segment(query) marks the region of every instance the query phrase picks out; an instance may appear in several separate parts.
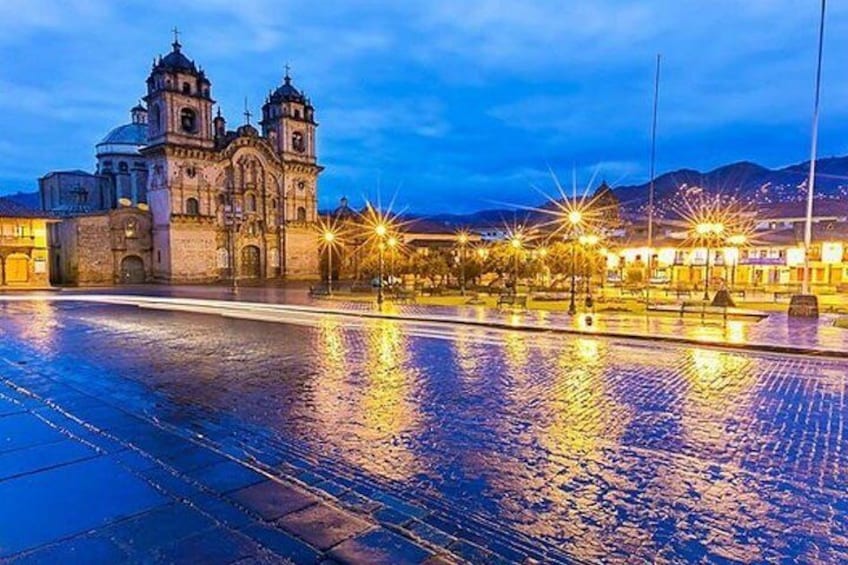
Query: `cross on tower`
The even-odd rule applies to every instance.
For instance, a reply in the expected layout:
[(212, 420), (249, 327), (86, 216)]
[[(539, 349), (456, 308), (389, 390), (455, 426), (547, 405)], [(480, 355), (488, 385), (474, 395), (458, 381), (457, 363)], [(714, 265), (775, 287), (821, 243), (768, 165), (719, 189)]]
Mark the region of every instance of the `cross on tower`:
[(172, 31), (174, 35), (174, 42), (173, 44), (175, 47), (180, 45), (179, 40), (179, 33), (180, 33), (177, 27), (175, 26), (172, 30)]
[(283, 77), (287, 80), (290, 79), (290, 66), (287, 62), (285, 65), (285, 77)]
[(249, 112), (247, 97), (245, 97), (244, 102), (244, 114), (246, 121), (246, 125), (250, 125), (250, 119), (252, 115), (250, 111)]

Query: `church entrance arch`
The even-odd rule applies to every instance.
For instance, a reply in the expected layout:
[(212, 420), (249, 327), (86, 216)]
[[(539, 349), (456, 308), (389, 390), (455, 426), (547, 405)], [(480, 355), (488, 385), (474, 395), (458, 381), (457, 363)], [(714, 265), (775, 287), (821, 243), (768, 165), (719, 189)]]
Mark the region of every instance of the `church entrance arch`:
[(241, 259), (241, 276), (244, 278), (261, 278), (261, 268), (260, 251), (258, 247), (253, 245), (249, 245), (242, 248)]
[(135, 255), (126, 256), (121, 262), (120, 277), (120, 282), (123, 284), (140, 284), (145, 282), (145, 270), (143, 260), (139, 257)]

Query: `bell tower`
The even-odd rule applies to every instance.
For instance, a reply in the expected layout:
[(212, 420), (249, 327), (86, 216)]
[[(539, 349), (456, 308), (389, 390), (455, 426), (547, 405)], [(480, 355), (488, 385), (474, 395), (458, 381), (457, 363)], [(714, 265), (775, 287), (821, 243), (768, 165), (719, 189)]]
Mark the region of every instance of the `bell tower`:
[(315, 141), (315, 132), (317, 125), (314, 118), (314, 109), (309, 99), (294, 87), (287, 66), (283, 84), (269, 95), (262, 109), (262, 119), (261, 123), (263, 135), (271, 140), (277, 152), (290, 160), (314, 164), (316, 160)]
[(317, 125), (312, 104), (308, 97), (294, 86), (287, 65), (282, 85), (270, 93), (262, 109), (262, 119), (260, 123), (263, 136), (267, 138), (282, 160), (284, 167), (285, 219), (286, 223), (304, 225), (317, 221), (317, 178), (323, 168), (317, 164), (316, 147), (316, 131)]
[(214, 102), (210, 95), (211, 84), (203, 70), (198, 68), (182, 51), (178, 38), (178, 32), (174, 30), (175, 37), (169, 54), (154, 61), (151, 73), (147, 81), (147, 95), (144, 99), (148, 109), (148, 146), (170, 143), (191, 147), (212, 148), (214, 144), (214, 137), (212, 127), (212, 109)]

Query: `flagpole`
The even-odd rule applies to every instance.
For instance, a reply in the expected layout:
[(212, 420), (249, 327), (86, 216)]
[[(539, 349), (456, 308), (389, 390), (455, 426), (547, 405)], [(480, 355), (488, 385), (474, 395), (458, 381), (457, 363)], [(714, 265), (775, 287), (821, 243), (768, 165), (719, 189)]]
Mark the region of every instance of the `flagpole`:
[(815, 91), (812, 133), (811, 154), (809, 172), (806, 217), (804, 239), (804, 249), (805, 255), (802, 294), (807, 295), (811, 293), (810, 282), (810, 251), (812, 243), (812, 223), (814, 196), (818, 133), (818, 129), (820, 98), (822, 67), (824, 32), (826, 5), (826, 0), (822, 0), (818, 45), (818, 54)]
[(650, 172), (647, 237), (648, 239), (647, 268), (646, 285), (645, 289), (646, 313), (649, 304), (650, 286), (650, 282), (653, 258), (653, 236), (655, 177), (656, 143), (659, 84), (660, 74), (661, 54), (658, 52), (656, 61), (652, 123), (650, 162)]

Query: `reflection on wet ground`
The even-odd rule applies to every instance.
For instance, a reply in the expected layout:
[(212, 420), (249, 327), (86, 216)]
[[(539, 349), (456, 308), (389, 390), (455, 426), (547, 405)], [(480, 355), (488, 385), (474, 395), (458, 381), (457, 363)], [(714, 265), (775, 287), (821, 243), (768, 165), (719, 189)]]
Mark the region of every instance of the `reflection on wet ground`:
[(364, 476), (405, 501), (440, 512), (442, 529), (457, 527), (499, 537), (580, 558), (696, 559), (704, 556), (745, 561), (785, 557), (813, 561), (844, 561), (848, 556), (848, 496), (843, 492), (848, 475), (845, 392), (846, 362), (688, 347), (658, 347), (591, 337), (566, 337), (450, 326), (436, 327), (386, 320), (352, 320), (330, 316), (303, 316), (296, 325), (267, 324), (199, 315), (145, 311), (127, 307), (35, 302), (0, 304), (0, 354), (10, 356), (31, 348), (34, 362), (83, 376), (91, 385), (119, 395), (127, 378), (145, 384), (157, 401), (139, 402), (140, 409), (166, 422), (185, 427), (219, 426), (245, 445), (263, 445), (258, 457), (272, 457), (277, 451), (320, 462), (321, 472), (332, 477)]

